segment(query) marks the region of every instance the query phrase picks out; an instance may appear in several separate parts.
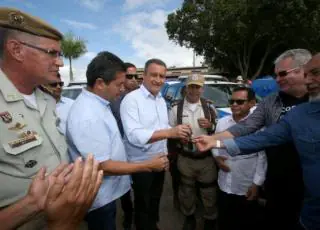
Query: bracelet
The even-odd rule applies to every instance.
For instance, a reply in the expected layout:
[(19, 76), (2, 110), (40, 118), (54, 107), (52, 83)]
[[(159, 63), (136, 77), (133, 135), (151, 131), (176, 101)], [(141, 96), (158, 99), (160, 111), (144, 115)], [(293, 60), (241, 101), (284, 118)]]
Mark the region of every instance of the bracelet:
[(221, 141), (220, 140), (216, 140), (216, 148), (220, 148), (221, 146)]

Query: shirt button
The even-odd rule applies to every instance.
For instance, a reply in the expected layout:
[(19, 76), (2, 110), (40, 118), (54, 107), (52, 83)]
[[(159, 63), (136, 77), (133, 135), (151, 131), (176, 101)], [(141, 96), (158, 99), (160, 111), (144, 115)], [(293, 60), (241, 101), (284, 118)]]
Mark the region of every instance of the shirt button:
[(33, 168), (37, 163), (37, 161), (35, 160), (29, 160), (25, 165), (26, 168)]

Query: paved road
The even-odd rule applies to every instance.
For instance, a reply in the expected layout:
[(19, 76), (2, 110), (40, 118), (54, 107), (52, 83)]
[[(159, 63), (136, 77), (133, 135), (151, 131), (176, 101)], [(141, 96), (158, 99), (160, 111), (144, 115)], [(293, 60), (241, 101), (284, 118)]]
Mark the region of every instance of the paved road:
[[(173, 206), (173, 199), (171, 183), (171, 177), (169, 173), (167, 173), (165, 179), (164, 189), (163, 192), (160, 207), (160, 219), (159, 228), (162, 230), (181, 230), (182, 228), (183, 223), (184, 219), (183, 215), (176, 209)], [(123, 214), (119, 203), (118, 201), (117, 223), (117, 230), (122, 230), (122, 222)], [(202, 224), (201, 218), (197, 218), (198, 227), (197, 230), (201, 230)]]

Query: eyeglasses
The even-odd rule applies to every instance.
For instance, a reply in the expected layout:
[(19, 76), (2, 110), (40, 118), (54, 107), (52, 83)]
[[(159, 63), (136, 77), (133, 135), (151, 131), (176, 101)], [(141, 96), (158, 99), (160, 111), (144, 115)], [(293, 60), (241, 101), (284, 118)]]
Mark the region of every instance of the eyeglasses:
[(57, 82), (53, 83), (48, 84), (52, 87), (57, 87), (59, 85), (61, 87), (65, 86), (64, 85), (64, 82)]
[(23, 42), (20, 42), (21, 44), (34, 49), (41, 51), (45, 53), (54, 58), (58, 57), (62, 57), (63, 55), (64, 54), (60, 51), (59, 51), (52, 49), (46, 49), (36, 46)]
[(136, 80), (140, 80), (141, 79), (138, 74), (126, 74), (126, 78), (130, 80), (131, 79), (135, 78)]
[(277, 73), (275, 74), (277, 75), (273, 77), (276, 78), (277, 78), (277, 76), (282, 77), (280, 78), (284, 77), (288, 76), (287, 75), (293, 71), (294, 71), (300, 68), (301, 67), (296, 67), (291, 69), (280, 71)]
[(230, 105), (233, 105), (235, 103), (238, 105), (242, 105), (248, 100), (244, 99), (230, 99), (229, 102)]

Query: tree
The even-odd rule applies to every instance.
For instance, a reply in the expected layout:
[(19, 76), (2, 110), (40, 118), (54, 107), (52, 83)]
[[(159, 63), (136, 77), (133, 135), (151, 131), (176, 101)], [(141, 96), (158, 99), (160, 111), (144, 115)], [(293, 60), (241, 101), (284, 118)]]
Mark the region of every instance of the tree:
[(85, 41), (78, 37), (74, 37), (76, 36), (71, 32), (67, 32), (69, 33), (65, 34), (64, 38), (61, 43), (61, 47), (63, 52), (64, 57), (68, 59), (69, 61), (69, 65), (70, 81), (72, 81), (74, 80), (72, 68), (72, 59), (76, 59), (78, 58), (87, 52), (86, 45), (86, 41)]
[(281, 52), (289, 48), (307, 48), (313, 51), (319, 50), (320, 46), (320, 36), (318, 32), (320, 28), (320, 1), (316, 0), (288, 0), (284, 1), (274, 0), (185, 0), (181, 8), (174, 12), (168, 15), (168, 19), (165, 25), (169, 38), (182, 46), (193, 48), (200, 55), (204, 55), (206, 62), (212, 65), (216, 68), (220, 68), (236, 75), (240, 74), (245, 78), (254, 78), (258, 76), (262, 73), (269, 72), (272, 67), (272, 60)]

